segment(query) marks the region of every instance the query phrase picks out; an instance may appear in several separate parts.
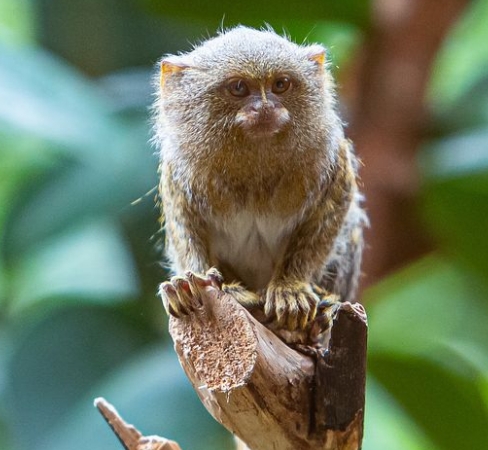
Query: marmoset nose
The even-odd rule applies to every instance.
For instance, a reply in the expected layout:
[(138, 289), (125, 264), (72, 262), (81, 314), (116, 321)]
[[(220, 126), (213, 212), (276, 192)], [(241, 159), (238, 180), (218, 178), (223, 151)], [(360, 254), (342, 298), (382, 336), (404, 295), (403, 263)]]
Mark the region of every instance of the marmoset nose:
[(274, 110), (276, 105), (272, 100), (265, 98), (265, 100), (259, 98), (252, 102), (250, 105), (249, 111), (254, 115), (264, 116), (268, 116)]

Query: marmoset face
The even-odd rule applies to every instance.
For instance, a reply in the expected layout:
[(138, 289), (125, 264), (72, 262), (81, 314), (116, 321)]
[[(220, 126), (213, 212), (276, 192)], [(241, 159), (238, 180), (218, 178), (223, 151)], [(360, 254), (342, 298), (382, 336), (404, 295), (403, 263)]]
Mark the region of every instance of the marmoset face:
[(256, 79), (239, 76), (232, 77), (225, 81), (222, 90), (228, 101), (233, 103), (239, 108), (235, 118), (235, 123), (247, 136), (257, 138), (272, 136), (286, 128), (290, 121), (290, 113), (284, 105), (288, 96), (293, 95), (294, 83), (290, 75), (279, 73), (263, 79)]
[(189, 53), (164, 58), (161, 63), (161, 114), (172, 126), (172, 135), (177, 131), (181, 142), (187, 142), (192, 148), (195, 141), (214, 149), (236, 148), (236, 142), (243, 142), (244, 147), (264, 145), (282, 145), (286, 140), (292, 148), (317, 146), (317, 136), (334, 140), (336, 136), (328, 135), (338, 121), (334, 108), (333, 82), (327, 69), (325, 59), (325, 50), (321, 45), (300, 46), (272, 32), (237, 28), (204, 42)]

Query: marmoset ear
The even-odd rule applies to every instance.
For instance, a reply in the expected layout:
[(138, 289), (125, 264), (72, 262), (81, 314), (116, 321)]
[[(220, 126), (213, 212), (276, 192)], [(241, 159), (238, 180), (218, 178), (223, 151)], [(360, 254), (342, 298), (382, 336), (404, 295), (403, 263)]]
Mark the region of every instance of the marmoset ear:
[(323, 67), (325, 65), (326, 59), (326, 49), (322, 46), (317, 44), (310, 46), (306, 47), (307, 57), (309, 60), (315, 62), (319, 67)]
[(173, 74), (178, 73), (190, 67), (190, 65), (182, 61), (177, 57), (169, 57), (162, 60), (160, 64), (160, 84), (163, 88), (165, 83)]

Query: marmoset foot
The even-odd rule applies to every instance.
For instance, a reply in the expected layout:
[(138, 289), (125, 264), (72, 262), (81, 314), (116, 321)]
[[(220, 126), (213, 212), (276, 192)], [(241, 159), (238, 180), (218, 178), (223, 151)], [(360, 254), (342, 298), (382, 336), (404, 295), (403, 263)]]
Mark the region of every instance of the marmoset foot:
[(190, 271), (186, 272), (184, 276), (174, 276), (168, 281), (161, 284), (159, 288), (159, 294), (163, 302), (166, 312), (170, 315), (180, 318), (189, 314), (202, 304), (202, 299), (205, 294), (206, 287), (213, 287), (220, 290), (222, 286), (222, 277), (216, 268), (211, 268), (203, 275), (194, 273)]
[(320, 299), (312, 289), (310, 283), (298, 281), (286, 281), (280, 282), (271, 282), (266, 291), (264, 311), (268, 319), (273, 322), (278, 328), (282, 328), (289, 331), (300, 330), (304, 330), (315, 318), (317, 311), (317, 306), (320, 301)]

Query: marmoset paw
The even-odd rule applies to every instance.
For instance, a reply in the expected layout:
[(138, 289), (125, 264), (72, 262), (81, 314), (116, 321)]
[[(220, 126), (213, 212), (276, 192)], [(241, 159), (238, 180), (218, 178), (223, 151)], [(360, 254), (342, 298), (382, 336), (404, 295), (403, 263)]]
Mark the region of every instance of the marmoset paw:
[(295, 281), (284, 281), (280, 283), (271, 283), (267, 288), (264, 312), (268, 318), (274, 321), (276, 326), (284, 328), (291, 331), (299, 329), (305, 329), (308, 324), (315, 319), (317, 311), (317, 306), (320, 299), (314, 292), (310, 284), (305, 282)]
[(249, 310), (253, 310), (251, 309), (263, 306), (262, 299), (260, 295), (254, 292), (247, 289), (239, 283), (232, 283), (228, 284), (223, 284), (222, 290), (226, 293), (230, 295), (236, 300), (243, 306)]
[(189, 314), (197, 308), (202, 305), (206, 287), (212, 287), (220, 290), (222, 285), (222, 275), (214, 268), (210, 268), (205, 275), (196, 274), (190, 271), (186, 272), (184, 276), (174, 276), (168, 281), (161, 284), (159, 288), (159, 293), (166, 311), (169, 314), (179, 318)]
[(319, 296), (320, 300), (317, 306), (317, 313), (309, 332), (309, 342), (318, 342), (321, 335), (332, 327), (333, 322), (335, 318), (340, 305), (341, 304), (339, 295), (334, 294), (330, 294), (320, 288), (316, 289), (314, 285), (313, 290)]

